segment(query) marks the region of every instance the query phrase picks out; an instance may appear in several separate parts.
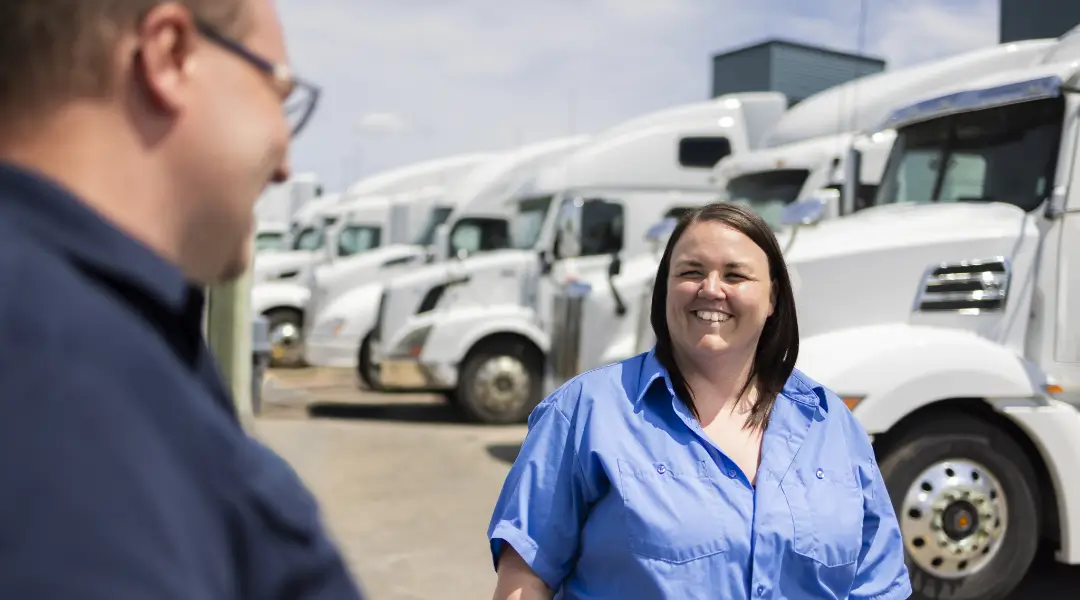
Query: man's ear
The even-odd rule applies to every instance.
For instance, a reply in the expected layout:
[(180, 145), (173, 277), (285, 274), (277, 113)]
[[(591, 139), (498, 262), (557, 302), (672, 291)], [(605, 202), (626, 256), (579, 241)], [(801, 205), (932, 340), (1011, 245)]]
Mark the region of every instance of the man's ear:
[(156, 109), (172, 114), (179, 112), (185, 104), (190, 82), (198, 67), (195, 50), (201, 41), (197, 28), (189, 11), (178, 3), (162, 3), (150, 10), (136, 29), (137, 51), (132, 66), (147, 98)]

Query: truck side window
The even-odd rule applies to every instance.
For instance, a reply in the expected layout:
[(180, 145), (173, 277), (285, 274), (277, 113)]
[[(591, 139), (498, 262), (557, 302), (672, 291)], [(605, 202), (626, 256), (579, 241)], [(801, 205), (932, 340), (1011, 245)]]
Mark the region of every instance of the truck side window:
[(623, 228), (624, 210), (622, 205), (618, 203), (592, 200), (584, 205), (582, 211), (582, 233), (581, 256), (606, 255), (620, 252), (623, 246)]
[(680, 165), (684, 167), (695, 168), (711, 169), (723, 158), (731, 154), (731, 143), (726, 137), (687, 137), (679, 140), (678, 156)]
[(344, 227), (338, 235), (338, 254), (343, 257), (361, 253), (379, 246), (381, 235), (381, 227), (350, 225)]
[(664, 219), (670, 218), (679, 219), (684, 215), (692, 210), (697, 207), (685, 206), (677, 206), (669, 209), (663, 216)]
[(451, 254), (455, 255), (463, 249), (470, 255), (478, 252), (502, 249), (508, 247), (510, 242), (508, 221), (504, 219), (482, 218), (469, 218), (458, 221), (454, 226), (450, 236)]
[[(856, 194), (854, 211), (857, 212), (873, 205), (877, 192), (878, 186), (869, 184), (860, 184)], [(843, 198), (844, 190), (844, 184), (829, 185), (826, 189), (835, 189)]]

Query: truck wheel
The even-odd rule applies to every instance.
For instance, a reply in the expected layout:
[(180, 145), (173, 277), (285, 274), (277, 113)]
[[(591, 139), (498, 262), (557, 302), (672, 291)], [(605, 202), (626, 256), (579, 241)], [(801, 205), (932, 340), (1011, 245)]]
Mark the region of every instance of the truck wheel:
[(1005, 433), (987, 422), (968, 415), (949, 414), (932, 416), (932, 421), (902, 437), (879, 465), (895, 509), (905, 546), (906, 561), (911, 577), (915, 600), (1003, 600), (1021, 582), (1033, 560), (1040, 539), (1039, 496), (1034, 468), (1021, 448)]
[(269, 320), (271, 351), (271, 367), (297, 368), (303, 366), (302, 327), (302, 315), (298, 310), (282, 308), (270, 310), (263, 315)]
[(368, 333), (361, 342), (358, 359), (358, 375), (363, 389), (374, 391), (379, 391), (379, 369), (378, 364), (372, 361), (372, 333)]
[(486, 343), (469, 353), (460, 372), (455, 404), (460, 407), (469, 419), (477, 422), (493, 424), (523, 423), (541, 398), (543, 361), (536, 351), (520, 341), (502, 339)]

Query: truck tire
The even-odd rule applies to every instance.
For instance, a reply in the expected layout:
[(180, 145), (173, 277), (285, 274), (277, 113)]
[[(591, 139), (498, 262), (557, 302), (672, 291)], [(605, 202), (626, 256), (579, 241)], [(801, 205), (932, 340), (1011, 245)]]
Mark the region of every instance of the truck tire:
[(508, 424), (525, 422), (533, 409), (540, 402), (542, 391), (543, 357), (525, 341), (503, 338), (481, 343), (467, 355), (460, 373), (454, 405), (458, 406), (470, 421), (489, 424)]
[(302, 315), (299, 311), (289, 308), (278, 308), (267, 311), (264, 315), (269, 321), (271, 344), (271, 366), (279, 368), (298, 368), (304, 366), (303, 354), (302, 325)]
[(379, 391), (379, 372), (377, 366), (372, 362), (371, 351), (371, 340), (373, 333), (368, 333), (363, 339), (360, 345), (358, 357), (358, 364), (357, 368), (359, 380), (361, 383), (361, 388), (371, 391)]
[(1025, 577), (1035, 555), (1040, 537), (1040, 495), (1035, 470), (1022, 449), (1005, 432), (977, 416), (951, 413), (931, 416), (925, 424), (905, 434), (891, 449), (880, 463), (881, 473), (891, 498), (904, 539), (905, 556), (916, 600), (1003, 600)]

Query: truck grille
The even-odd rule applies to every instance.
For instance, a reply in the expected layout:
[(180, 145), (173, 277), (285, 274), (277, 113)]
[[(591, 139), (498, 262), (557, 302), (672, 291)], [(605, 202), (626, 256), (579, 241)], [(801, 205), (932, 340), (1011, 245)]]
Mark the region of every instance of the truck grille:
[(974, 314), (1004, 310), (1007, 300), (1010, 275), (1010, 265), (1004, 257), (941, 264), (927, 269), (914, 309), (920, 312), (959, 312)]

